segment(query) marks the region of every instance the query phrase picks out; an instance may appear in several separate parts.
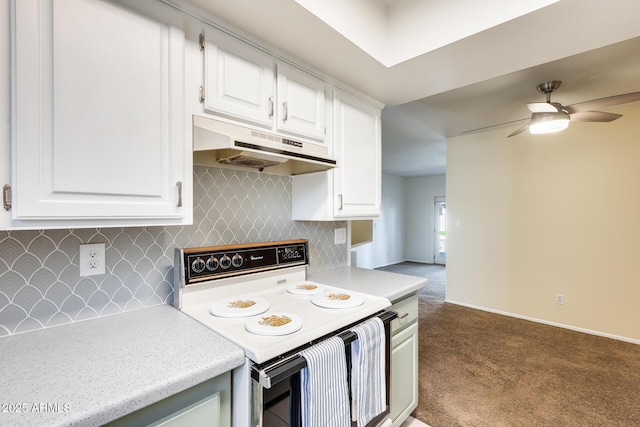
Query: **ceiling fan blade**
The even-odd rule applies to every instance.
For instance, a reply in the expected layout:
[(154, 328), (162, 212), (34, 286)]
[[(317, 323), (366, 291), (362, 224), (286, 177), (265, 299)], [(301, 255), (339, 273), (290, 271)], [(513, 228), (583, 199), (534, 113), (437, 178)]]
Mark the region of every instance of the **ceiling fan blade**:
[(635, 92), (612, 96), (578, 103), (565, 107), (566, 111), (570, 114), (594, 110), (598, 110), (633, 102), (640, 101), (640, 90), (639, 92)]
[(527, 123), (527, 124), (519, 128), (515, 131), (506, 137), (508, 138), (514, 136), (515, 136), (524, 132), (529, 128), (530, 123)]
[(527, 103), (527, 106), (530, 111), (534, 113), (553, 112), (558, 112), (558, 108), (554, 105), (550, 103), (544, 102), (533, 102), (531, 103)]
[(583, 112), (574, 113), (570, 114), (570, 120), (578, 122), (610, 122), (619, 118), (623, 115), (613, 113), (594, 111), (587, 111)]
[(526, 117), (528, 118), (519, 119), (502, 123), (483, 127), (478, 128), (464, 131), (461, 132), (461, 134), (469, 134), (473, 133), (480, 132), (507, 127), (515, 123), (522, 122), (520, 121), (530, 120), (530, 117)]

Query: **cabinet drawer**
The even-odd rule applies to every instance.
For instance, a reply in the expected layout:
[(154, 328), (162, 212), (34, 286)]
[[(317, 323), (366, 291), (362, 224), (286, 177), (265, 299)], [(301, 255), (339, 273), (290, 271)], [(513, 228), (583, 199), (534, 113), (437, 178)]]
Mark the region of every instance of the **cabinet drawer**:
[(393, 335), (418, 319), (418, 298), (417, 293), (411, 296), (398, 301), (392, 305), (392, 309), (398, 313), (398, 318), (392, 321), (391, 326)]

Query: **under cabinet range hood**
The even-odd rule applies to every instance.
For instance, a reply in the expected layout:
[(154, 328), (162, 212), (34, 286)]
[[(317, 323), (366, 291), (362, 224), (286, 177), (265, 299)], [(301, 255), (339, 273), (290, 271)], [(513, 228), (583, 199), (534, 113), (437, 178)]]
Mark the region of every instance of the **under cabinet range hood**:
[(328, 148), (320, 144), (298, 141), (277, 135), (248, 128), (217, 120), (212, 118), (193, 115), (193, 134), (194, 164), (198, 165), (240, 168), (244, 169), (249, 168), (262, 172), (283, 175), (295, 175), (328, 170), (336, 166), (336, 160), (327, 155)]

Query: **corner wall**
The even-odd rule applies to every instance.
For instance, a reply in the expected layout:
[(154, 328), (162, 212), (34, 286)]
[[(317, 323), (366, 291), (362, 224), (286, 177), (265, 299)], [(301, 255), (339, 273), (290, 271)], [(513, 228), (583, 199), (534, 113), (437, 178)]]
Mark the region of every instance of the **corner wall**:
[[(640, 343), (640, 312), (637, 308), (640, 297), (640, 271), (637, 259), (640, 251), (640, 142), (640, 102), (613, 111), (625, 116), (612, 123), (574, 123), (563, 133), (537, 136), (524, 134), (508, 139), (509, 129), (452, 138), (447, 143), (447, 199), (449, 230), (447, 276), (447, 300), (472, 306)], [(556, 304), (556, 293), (564, 294), (564, 305)]]

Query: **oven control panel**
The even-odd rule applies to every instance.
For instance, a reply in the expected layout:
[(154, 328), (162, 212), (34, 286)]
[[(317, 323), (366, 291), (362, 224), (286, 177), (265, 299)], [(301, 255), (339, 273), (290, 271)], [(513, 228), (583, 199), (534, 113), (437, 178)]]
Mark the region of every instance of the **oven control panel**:
[(276, 242), (251, 245), (242, 245), (184, 249), (184, 264), (186, 284), (219, 278), (250, 273), (262, 270), (270, 270), (290, 266), (308, 264), (308, 243), (305, 239), (296, 241)]

